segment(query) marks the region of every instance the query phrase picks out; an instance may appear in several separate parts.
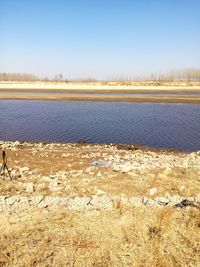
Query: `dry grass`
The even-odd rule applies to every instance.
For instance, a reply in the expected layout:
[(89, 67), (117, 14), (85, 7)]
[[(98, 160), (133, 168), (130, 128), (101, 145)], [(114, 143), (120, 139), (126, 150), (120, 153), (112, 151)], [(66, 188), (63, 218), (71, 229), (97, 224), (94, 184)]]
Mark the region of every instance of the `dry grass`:
[(22, 214), (17, 217), (10, 217), (0, 216), (0, 235), (0, 266), (41, 266), (99, 266), (157, 266), (161, 267), (182, 266), (200, 266), (200, 244), (199, 240), (200, 228), (200, 211), (192, 208), (180, 210), (173, 208), (130, 208), (120, 205), (115, 210), (111, 211), (77, 213), (61, 210), (55, 213), (46, 213), (40, 214), (36, 212), (32, 214)]
[(193, 169), (179, 168), (173, 168), (167, 173), (164, 169), (159, 172), (157, 170), (153, 170), (148, 173), (142, 174), (138, 174), (133, 172), (129, 173), (118, 173), (107, 170), (101, 175), (105, 177), (105, 179), (98, 180), (93, 180), (93, 184), (102, 190), (110, 194), (115, 195), (124, 194), (130, 196), (134, 195), (139, 196), (143, 195), (148, 196), (149, 192), (151, 188), (156, 188), (158, 195), (163, 195), (167, 194), (172, 195), (180, 195), (184, 197), (190, 197), (199, 194), (200, 186), (200, 178), (197, 170)]

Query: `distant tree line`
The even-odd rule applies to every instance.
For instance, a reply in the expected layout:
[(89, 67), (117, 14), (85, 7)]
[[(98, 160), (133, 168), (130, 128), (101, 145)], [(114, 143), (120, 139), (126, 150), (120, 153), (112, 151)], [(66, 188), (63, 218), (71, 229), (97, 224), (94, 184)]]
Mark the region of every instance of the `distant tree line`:
[(5, 73), (0, 73), (0, 81), (33, 81), (38, 80), (36, 76), (31, 74), (19, 73), (7, 73), (3, 72)]
[(49, 78), (47, 77), (43, 78), (39, 78), (36, 76), (31, 74), (19, 73), (0, 73), (0, 81), (44, 81), (67, 82), (96, 82), (100, 81), (111, 82), (123, 82), (130, 81), (128, 82), (147, 81), (166, 82), (185, 81), (189, 82), (194, 81), (200, 81), (200, 69), (192, 68), (188, 68), (186, 69), (178, 70), (174, 70), (167, 72), (152, 73), (151, 75), (142, 75), (138, 76), (132, 75), (127, 76), (125, 75), (111, 75), (106, 77), (105, 79), (99, 80), (95, 78), (88, 77), (86, 78), (68, 79), (64, 78), (62, 74), (58, 74), (53, 77), (55, 78)]
[(163, 72), (153, 73), (149, 75), (136, 75), (138, 76), (132, 75), (128, 75), (130, 76), (123, 75), (107, 76), (105, 80), (108, 81), (112, 82), (112, 81), (116, 82), (127, 81), (133, 82), (131, 81), (156, 81), (165, 82), (186, 81), (190, 82), (191, 81), (200, 81), (200, 69), (189, 68), (187, 69), (178, 70), (174, 70), (167, 72)]
[(162, 73), (154, 74), (151, 75), (151, 80), (164, 81), (172, 81), (170, 82), (177, 81), (189, 81), (187, 82), (194, 81), (200, 81), (200, 69), (189, 68), (187, 69), (177, 70), (173, 70), (166, 73)]

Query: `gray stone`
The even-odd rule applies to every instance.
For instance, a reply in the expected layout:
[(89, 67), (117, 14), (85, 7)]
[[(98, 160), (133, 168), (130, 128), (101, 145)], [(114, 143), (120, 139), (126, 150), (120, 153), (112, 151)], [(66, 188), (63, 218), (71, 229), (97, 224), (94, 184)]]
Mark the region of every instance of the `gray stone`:
[(149, 199), (146, 197), (142, 197), (142, 203), (147, 206), (154, 206), (158, 205), (157, 202), (151, 199)]
[(94, 166), (105, 167), (109, 167), (109, 164), (106, 160), (102, 159), (98, 159), (100, 160), (95, 160), (91, 161), (90, 166)]
[(20, 168), (19, 172), (20, 170), (20, 173), (29, 172), (30, 170), (30, 168), (28, 167), (24, 167)]
[(168, 204), (169, 204), (170, 200), (166, 197), (156, 197), (155, 201), (160, 205), (164, 205), (164, 206)]

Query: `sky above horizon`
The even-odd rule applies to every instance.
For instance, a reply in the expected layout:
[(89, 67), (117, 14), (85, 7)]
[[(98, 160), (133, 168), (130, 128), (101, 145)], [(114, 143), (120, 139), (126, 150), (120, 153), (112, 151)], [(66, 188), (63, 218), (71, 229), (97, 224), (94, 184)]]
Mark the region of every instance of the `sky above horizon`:
[(0, 48), (0, 72), (31, 73), (42, 77), (47, 76), (51, 78), (60, 73), (66, 78), (85, 78), (92, 77), (105, 80), (105, 77), (150, 75), (152, 73), (187, 68), (200, 68), (200, 0), (98, 0), (56, 0), (0, 0), (0, 31), (1, 35)]

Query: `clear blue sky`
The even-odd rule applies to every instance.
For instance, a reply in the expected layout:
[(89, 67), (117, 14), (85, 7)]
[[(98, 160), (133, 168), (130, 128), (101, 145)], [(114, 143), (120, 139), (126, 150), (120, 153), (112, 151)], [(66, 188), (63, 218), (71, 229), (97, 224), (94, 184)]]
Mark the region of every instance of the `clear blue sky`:
[(91, 77), (103, 78), (110, 75), (133, 75), (148, 74), (155, 72), (191, 67), (200, 68), (200, 0), (0, 0), (0, 72), (21, 72), (38, 74), (42, 76), (48, 75), (52, 77), (56, 74), (62, 73), (64, 77)]

